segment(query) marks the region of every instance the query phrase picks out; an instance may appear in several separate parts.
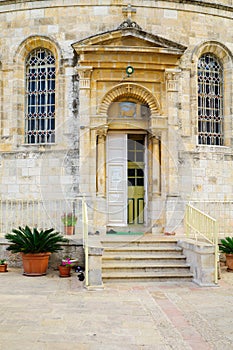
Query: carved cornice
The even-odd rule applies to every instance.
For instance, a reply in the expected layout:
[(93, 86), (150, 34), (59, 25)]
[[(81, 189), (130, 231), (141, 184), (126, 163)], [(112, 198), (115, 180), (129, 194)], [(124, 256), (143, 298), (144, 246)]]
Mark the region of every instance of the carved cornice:
[[(229, 0), (229, 4), (218, 3), (217, 1), (211, 1), (213, 2), (201, 0), (160, 0), (160, 3), (167, 2), (165, 3), (171, 2), (172, 4), (176, 3), (182, 5), (182, 9), (184, 4), (193, 6), (197, 6), (201, 8), (213, 8), (219, 10), (231, 12), (233, 12), (233, 7), (230, 1)], [(14, 6), (14, 10), (16, 4), (29, 3), (34, 3), (38, 2), (42, 4), (41, 6), (37, 6), (37, 8), (42, 8), (46, 6), (47, 1), (45, 0), (0, 0), (0, 6), (3, 5), (10, 5)], [(63, 2), (63, 6), (66, 7), (65, 2)], [(45, 3), (45, 6), (43, 6), (43, 3)], [(154, 8), (153, 4), (151, 7)], [(68, 6), (70, 6), (69, 3)]]

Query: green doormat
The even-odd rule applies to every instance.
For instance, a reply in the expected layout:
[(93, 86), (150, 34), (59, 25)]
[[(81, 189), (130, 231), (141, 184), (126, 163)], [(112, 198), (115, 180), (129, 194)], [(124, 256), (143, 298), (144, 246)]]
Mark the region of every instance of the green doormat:
[(132, 231), (126, 232), (117, 231), (110, 229), (112, 230), (107, 231), (107, 234), (122, 235), (143, 235), (143, 233), (141, 232), (130, 232)]

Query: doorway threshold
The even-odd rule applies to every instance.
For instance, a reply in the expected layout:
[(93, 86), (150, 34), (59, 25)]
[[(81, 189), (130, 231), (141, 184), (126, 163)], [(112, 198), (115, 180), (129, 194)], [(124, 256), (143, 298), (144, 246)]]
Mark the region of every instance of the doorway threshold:
[(107, 231), (107, 235), (118, 235), (116, 236), (122, 235), (126, 235), (124, 236), (131, 235), (144, 235), (144, 233), (142, 232), (126, 231), (120, 231), (112, 229), (111, 229)]

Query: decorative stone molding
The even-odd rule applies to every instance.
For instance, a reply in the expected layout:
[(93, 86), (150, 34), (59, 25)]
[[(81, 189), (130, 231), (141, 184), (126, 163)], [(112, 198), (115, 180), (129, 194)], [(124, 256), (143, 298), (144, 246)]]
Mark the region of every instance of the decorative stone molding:
[[(145, 47), (150, 51), (151, 49), (154, 53), (154, 48), (159, 50), (163, 47), (163, 52), (168, 52), (169, 54), (173, 54), (180, 57), (184, 52), (187, 48), (187, 47), (178, 43), (153, 34), (142, 30), (140, 26), (129, 18), (126, 18), (117, 29), (90, 36), (77, 42), (72, 44), (72, 46), (77, 54), (79, 55), (86, 52), (90, 53), (92, 51), (96, 52), (106, 50), (106, 46), (107, 47), (114, 50), (115, 46), (109, 44), (112, 39), (113, 42), (124, 37), (130, 37), (137, 38), (143, 41)], [(126, 50), (138, 51), (138, 48), (134, 46), (128, 45)]]
[(173, 92), (178, 91), (178, 80), (181, 70), (175, 69), (166, 69), (165, 71), (165, 75), (167, 87), (167, 91), (169, 92)]
[(110, 104), (120, 98), (125, 97), (129, 97), (134, 98), (138, 101), (143, 103), (148, 104), (149, 108), (150, 108), (151, 112), (157, 114), (159, 109), (159, 105), (157, 100), (150, 91), (146, 89), (146, 88), (136, 84), (130, 83), (125, 83), (118, 85), (111, 89), (104, 97), (101, 102), (99, 110), (99, 114), (104, 115), (102, 114), (106, 115)]
[(233, 56), (231, 52), (227, 47), (227, 46), (223, 44), (216, 41), (205, 41), (196, 46), (192, 52), (191, 57), (191, 61), (192, 63), (196, 63), (201, 55), (207, 53), (211, 53), (215, 55), (225, 64), (229, 61), (232, 62), (233, 58)]
[(135, 21), (133, 21), (129, 18), (126, 19), (126, 20), (121, 23), (117, 29), (133, 28), (135, 28), (139, 30), (143, 30), (142, 29)]
[(151, 115), (150, 120), (150, 129), (152, 133), (156, 133), (160, 132), (161, 134), (161, 131), (167, 129), (168, 125), (168, 121), (166, 116), (160, 115)]
[(90, 89), (91, 74), (93, 70), (93, 68), (91, 67), (85, 66), (87, 67), (78, 67), (77, 72), (78, 70), (79, 78), (79, 88), (82, 89)]
[(49, 37), (45, 36), (38, 36), (34, 35), (25, 39), (19, 46), (13, 59), (14, 63), (21, 64), (23, 63), (29, 52), (36, 48), (41, 47), (45, 48), (51, 51), (54, 55), (57, 61), (58, 61), (60, 57), (62, 59), (61, 49), (58, 43), (51, 40)]
[[(161, 0), (161, 2), (171, 2), (173, 5), (182, 3), (183, 7), (184, 5), (184, 4), (193, 6), (195, 5), (201, 8), (210, 8), (223, 11), (233, 12), (233, 10), (232, 6), (227, 4), (221, 3), (221, 4), (216, 1), (217, 2), (212, 1), (200, 0)], [(26, 3), (40, 2), (42, 0), (13, 0), (1, 0), (0, 2), (0, 6), (10, 5), (15, 6), (15, 4), (19, 4)]]
[(157, 129), (150, 129), (149, 132), (149, 139), (154, 140), (154, 139), (159, 140), (161, 140), (162, 134), (163, 133), (159, 130)]
[(103, 125), (105, 126), (96, 127), (96, 134), (97, 136), (106, 138), (108, 129), (108, 126), (107, 125)]

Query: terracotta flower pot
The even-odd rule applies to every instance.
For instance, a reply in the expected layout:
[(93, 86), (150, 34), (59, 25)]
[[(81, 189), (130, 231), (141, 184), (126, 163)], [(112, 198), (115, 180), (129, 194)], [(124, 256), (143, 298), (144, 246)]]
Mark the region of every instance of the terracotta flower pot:
[(226, 254), (226, 264), (229, 270), (233, 270), (233, 254)]
[(7, 272), (7, 264), (1, 264), (0, 267), (0, 272)]
[(66, 235), (74, 235), (75, 231), (75, 227), (73, 226), (64, 226), (64, 230)]
[(41, 276), (46, 274), (48, 266), (49, 256), (52, 254), (49, 252), (45, 253), (41, 253), (27, 254), (22, 253), (22, 257), (23, 263), (24, 273), (22, 274), (29, 276)]
[(58, 266), (59, 270), (59, 273), (60, 277), (70, 277), (71, 273), (70, 275), (71, 270), (71, 266), (64, 266), (60, 265)]

